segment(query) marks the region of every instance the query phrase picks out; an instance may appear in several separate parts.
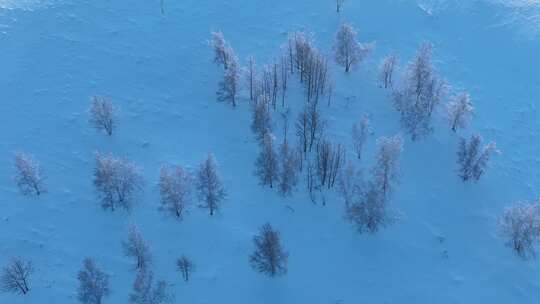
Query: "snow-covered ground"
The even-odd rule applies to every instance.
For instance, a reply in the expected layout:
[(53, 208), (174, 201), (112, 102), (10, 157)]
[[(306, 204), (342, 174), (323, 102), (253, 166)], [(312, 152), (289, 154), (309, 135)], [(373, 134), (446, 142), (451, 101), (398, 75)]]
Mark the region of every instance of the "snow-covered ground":
[[(125, 239), (129, 223), (136, 223), (151, 246), (156, 276), (172, 282), (178, 303), (536, 303), (540, 295), (540, 262), (519, 260), (497, 235), (496, 218), (512, 201), (534, 199), (539, 196), (540, 143), (538, 103), (540, 96), (540, 41), (535, 32), (540, 28), (540, 9), (531, 1), (346, 1), (342, 13), (337, 15), (332, 0), (219, 1), (164, 0), (165, 14), (161, 14), (159, 1), (56, 0), (48, 2), (35, 0), (0, 0), (0, 262), (3, 266), (14, 255), (33, 260), (36, 269), (30, 294), (23, 296), (0, 294), (0, 303), (75, 303), (76, 275), (85, 256), (92, 256), (111, 276), (112, 294), (104, 303), (126, 303), (134, 277), (129, 259), (123, 257), (120, 242)], [(368, 156), (359, 166), (370, 170), (375, 137), (400, 133), (398, 119), (385, 92), (375, 82), (379, 60), (394, 49), (405, 60), (411, 57), (422, 40), (433, 41), (437, 68), (456, 89), (469, 89), (478, 114), (469, 129), (497, 142), (503, 153), (495, 158), (480, 183), (462, 184), (455, 172), (456, 137), (441, 117), (436, 122), (436, 132), (421, 142), (406, 141), (402, 164), (401, 181), (392, 197), (392, 206), (402, 214), (400, 221), (374, 235), (359, 235), (343, 218), (342, 200), (332, 197), (326, 206), (311, 204), (301, 183), (295, 196), (283, 200), (275, 191), (260, 187), (252, 171), (258, 148), (249, 129), (250, 116), (245, 93), (237, 110), (214, 100), (219, 76), (207, 44), (211, 30), (221, 30), (242, 60), (253, 54), (261, 64), (277, 56), (288, 32), (304, 28), (314, 33), (318, 47), (329, 53), (335, 31), (344, 20), (359, 28), (361, 41), (376, 41), (376, 51), (350, 76), (334, 66), (335, 94), (332, 106), (323, 110), (336, 140), (349, 144), (350, 127), (363, 114), (370, 114), (375, 133), (368, 145)], [(171, 162), (195, 167), (209, 151), (215, 153), (229, 196), (219, 215), (212, 217), (194, 205), (181, 223), (158, 211), (159, 198), (156, 185), (160, 165)], [(92, 182), (95, 151), (111, 152), (131, 159), (144, 169), (145, 189), (132, 213), (103, 211), (99, 206)], [(290, 253), (288, 275), (271, 279), (252, 271), (248, 263), (252, 236), (267, 220), (281, 231), (285, 247)], [(44, 167), (49, 193), (38, 198), (22, 197), (13, 183), (13, 154), (17, 151), (32, 152)], [(110, 138), (88, 126), (87, 110), (91, 95), (108, 95), (121, 108), (117, 133)], [(189, 284), (181, 281), (173, 262), (183, 253), (192, 257), (198, 267)], [(288, 102), (298, 107), (303, 101), (298, 86), (289, 94)]]

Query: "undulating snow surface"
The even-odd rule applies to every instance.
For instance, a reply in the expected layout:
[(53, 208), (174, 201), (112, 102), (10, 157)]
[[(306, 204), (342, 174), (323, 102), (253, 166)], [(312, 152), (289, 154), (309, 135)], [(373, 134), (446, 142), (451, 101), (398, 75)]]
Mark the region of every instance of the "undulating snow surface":
[[(29, 295), (0, 294), (0, 303), (75, 303), (76, 275), (85, 256), (92, 256), (111, 276), (112, 294), (104, 303), (127, 303), (134, 276), (130, 260), (122, 256), (121, 244), (130, 223), (136, 223), (151, 246), (156, 277), (172, 281), (177, 303), (342, 303), (536, 303), (540, 297), (540, 262), (519, 260), (497, 235), (496, 218), (512, 201), (537, 198), (540, 182), (539, 57), (540, 43), (534, 34), (539, 10), (531, 2), (517, 1), (512, 5), (480, 1), (398, 1), (382, 0), (346, 1), (342, 13), (337, 15), (332, 0), (221, 1), (165, 0), (165, 14), (161, 14), (159, 1), (124, 0), (18, 1), (0, 1), (0, 96), (0, 264), (5, 265), (13, 255), (33, 260), (36, 269)], [(422, 142), (405, 142), (400, 182), (390, 202), (401, 214), (400, 221), (374, 235), (358, 235), (343, 218), (343, 202), (336, 196), (329, 197), (327, 206), (313, 205), (305, 193), (303, 181), (294, 197), (283, 199), (274, 191), (259, 186), (252, 170), (258, 149), (249, 128), (250, 115), (245, 92), (237, 109), (215, 102), (219, 71), (213, 64), (207, 42), (210, 31), (221, 29), (242, 60), (251, 54), (262, 64), (277, 56), (288, 32), (300, 29), (312, 30), (321, 49), (329, 53), (335, 31), (344, 20), (359, 28), (361, 41), (376, 41), (377, 48), (357, 70), (346, 76), (340, 68), (332, 67), (335, 89), (333, 104), (323, 109), (334, 138), (349, 145), (350, 126), (363, 114), (370, 114), (375, 133), (368, 145), (368, 156), (358, 166), (370, 171), (376, 136), (399, 134), (399, 123), (386, 92), (377, 86), (376, 73), (379, 60), (393, 49), (406, 61), (424, 39), (434, 42), (437, 68), (456, 89), (469, 89), (478, 114), (464, 136), (474, 131), (496, 141), (503, 154), (494, 158), (488, 171), (479, 183), (463, 184), (455, 173), (456, 138), (443, 119), (436, 119), (436, 132)], [(157, 210), (159, 198), (156, 184), (160, 165), (170, 162), (195, 167), (210, 151), (216, 155), (229, 196), (219, 215), (212, 217), (194, 205), (181, 223)], [(144, 169), (145, 189), (132, 213), (102, 211), (91, 181), (95, 151), (111, 152), (131, 159)], [(252, 271), (248, 263), (252, 236), (267, 220), (281, 231), (285, 247), (290, 251), (288, 275), (271, 279)], [(13, 183), (13, 152), (30, 151), (44, 165), (49, 193), (37, 198), (22, 197)], [(110, 138), (89, 127), (86, 110), (92, 95), (108, 95), (121, 108), (117, 133)], [(189, 283), (183, 283), (174, 268), (175, 259), (184, 253), (192, 257), (198, 268)], [(291, 88), (287, 101), (297, 110), (303, 101), (299, 84)]]

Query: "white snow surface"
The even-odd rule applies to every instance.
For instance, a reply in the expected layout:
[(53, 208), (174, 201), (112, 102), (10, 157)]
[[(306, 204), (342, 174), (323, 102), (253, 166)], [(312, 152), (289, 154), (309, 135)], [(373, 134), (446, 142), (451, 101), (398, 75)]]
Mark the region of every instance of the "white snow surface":
[[(137, 224), (151, 247), (156, 277), (171, 282), (177, 303), (308, 303), (312, 304), (351, 303), (536, 303), (540, 297), (540, 265), (537, 260), (521, 261), (497, 234), (496, 219), (513, 201), (537, 199), (540, 185), (539, 40), (535, 34), (539, 10), (534, 1), (399, 1), (385, 0), (345, 1), (342, 14), (336, 14), (333, 0), (201, 0), (164, 1), (165, 14), (161, 14), (159, 1), (64, 0), (51, 2), (0, 0), (0, 67), (0, 265), (5, 265), (13, 255), (31, 259), (36, 267), (29, 295), (0, 294), (0, 303), (76, 304), (77, 273), (85, 256), (94, 257), (110, 276), (112, 294), (103, 303), (127, 303), (134, 277), (130, 260), (122, 255), (121, 243), (131, 222)], [(369, 173), (377, 136), (400, 134), (398, 118), (385, 91), (377, 86), (377, 65), (393, 49), (400, 54), (402, 66), (422, 41), (433, 41), (437, 69), (456, 90), (468, 89), (478, 113), (464, 136), (477, 131), (487, 140), (495, 140), (501, 150), (480, 182), (463, 184), (456, 175), (456, 137), (442, 118), (436, 118), (434, 134), (417, 143), (406, 139), (400, 179), (390, 203), (402, 215), (398, 222), (374, 235), (359, 235), (343, 218), (343, 204), (337, 195), (329, 194), (327, 206), (311, 204), (302, 181), (293, 198), (282, 198), (273, 190), (259, 186), (253, 172), (258, 149), (250, 130), (250, 114), (245, 90), (238, 109), (215, 101), (219, 72), (211, 61), (212, 53), (206, 44), (212, 30), (221, 30), (243, 61), (252, 54), (260, 65), (277, 57), (288, 32), (304, 28), (314, 32), (318, 47), (330, 53), (334, 32), (344, 20), (358, 27), (361, 41), (375, 41), (377, 46), (368, 59), (348, 75), (332, 64), (335, 92), (331, 107), (323, 107), (333, 139), (347, 144), (350, 160), (354, 160), (349, 134), (353, 123), (364, 114), (370, 115), (375, 133), (367, 145), (367, 157), (356, 165)], [(209, 151), (215, 154), (229, 196), (218, 216), (210, 217), (194, 203), (181, 223), (159, 212), (158, 178), (160, 165), (173, 162), (195, 168)], [(146, 186), (132, 212), (101, 210), (92, 183), (95, 150), (127, 157), (142, 167)], [(270, 279), (251, 270), (248, 261), (253, 236), (266, 221), (281, 231), (284, 245), (290, 254), (288, 275)], [(13, 183), (13, 157), (16, 150), (32, 153), (42, 164), (49, 193), (37, 198), (22, 197)], [(117, 132), (110, 138), (88, 126), (87, 110), (92, 95), (108, 95), (120, 108)], [(183, 283), (173, 264), (182, 253), (192, 257), (197, 267), (190, 283)], [(301, 87), (293, 82), (287, 101), (296, 112), (303, 102)]]

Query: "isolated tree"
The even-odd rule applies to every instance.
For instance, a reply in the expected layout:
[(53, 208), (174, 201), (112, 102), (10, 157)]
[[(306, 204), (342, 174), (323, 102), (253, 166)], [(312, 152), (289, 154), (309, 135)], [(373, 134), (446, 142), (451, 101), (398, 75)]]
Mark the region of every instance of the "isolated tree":
[(268, 133), (265, 137), (262, 143), (260, 148), (261, 150), (256, 160), (255, 167), (255, 173), (259, 179), (261, 185), (268, 186), (272, 188), (276, 181), (277, 181), (279, 172), (278, 173), (279, 168), (278, 157), (274, 147), (274, 139), (272, 134)]
[(184, 255), (177, 259), (176, 263), (177, 269), (181, 274), (183, 278), (186, 282), (190, 280), (191, 275), (195, 268), (195, 266), (192, 260), (187, 257), (187, 256)]
[(39, 163), (35, 159), (31, 154), (20, 152), (15, 153), (15, 166), (16, 172), (14, 178), (17, 185), (20, 191), (24, 195), (34, 195), (38, 196), (47, 191), (44, 184), (45, 179)]
[(33, 272), (33, 264), (29, 261), (25, 261), (17, 256), (11, 260), (7, 266), (3, 267), (0, 277), (0, 291), (7, 292), (19, 294), (27, 294), (30, 289), (30, 283), (29, 279)]
[(137, 272), (136, 278), (133, 285), (133, 290), (129, 298), (130, 303), (135, 304), (159, 304), (172, 303), (174, 299), (173, 295), (169, 289), (169, 284), (165, 281), (162, 280), (155, 283), (153, 277), (153, 272), (149, 269), (143, 269)]
[(367, 116), (363, 116), (358, 123), (354, 123), (352, 130), (352, 136), (354, 148), (358, 159), (362, 159), (362, 154), (363, 148), (367, 139), (371, 133), (370, 121)]
[(114, 211), (117, 205), (129, 211), (133, 203), (136, 193), (142, 189), (143, 182), (139, 169), (132, 163), (125, 159), (113, 156), (112, 154), (106, 154), (96, 153), (96, 166), (94, 170), (94, 185), (101, 198), (102, 207)]
[(201, 207), (208, 209), (211, 216), (219, 209), (221, 202), (225, 199), (226, 193), (218, 174), (218, 169), (213, 155), (209, 154), (204, 162), (201, 164), (197, 174), (197, 178), (196, 185), (199, 199), (202, 203)]
[(480, 135), (474, 134), (468, 141), (464, 138), (460, 138), (458, 146), (458, 155), (457, 160), (459, 168), (458, 170), (458, 174), (464, 182), (471, 179), (478, 181), (485, 171), (488, 165), (490, 158), (493, 153), (500, 153), (493, 141), (482, 147), (482, 139)]
[(298, 182), (298, 175), (299, 167), (297, 155), (293, 149), (289, 145), (288, 141), (284, 140), (279, 150), (279, 156), (278, 154), (279, 162), (279, 177), (278, 188), (280, 195), (287, 196), (291, 195)]
[(139, 271), (148, 269), (152, 259), (149, 247), (141, 234), (139, 230), (136, 225), (131, 225), (129, 228), (127, 241), (122, 241), (122, 245), (123, 251), (125, 256), (133, 258), (136, 262), (135, 269)]
[(452, 131), (456, 132), (458, 128), (465, 128), (471, 119), (474, 112), (474, 109), (470, 100), (470, 95), (466, 92), (461, 92), (456, 96), (448, 103), (447, 112), (448, 120), (449, 120)]
[(513, 248), (520, 257), (526, 259), (536, 257), (536, 245), (540, 239), (540, 206), (538, 201), (532, 203), (518, 202), (506, 209), (503, 214), (499, 219), (500, 235), (505, 238), (507, 246)]
[(79, 271), (77, 277), (79, 281), (79, 287), (77, 293), (78, 300), (84, 304), (101, 304), (103, 299), (107, 297), (110, 293), (109, 280), (109, 276), (98, 267), (92, 258), (86, 258), (83, 262), (83, 269)]
[(252, 268), (261, 273), (263, 273), (272, 277), (286, 274), (287, 270), (288, 253), (282, 248), (280, 237), (280, 233), (272, 228), (271, 224), (267, 223), (260, 228), (259, 235), (254, 236), (253, 241), (256, 249), (250, 256), (249, 258)]
[(391, 54), (387, 56), (382, 60), (382, 61), (379, 68), (379, 75), (382, 85), (385, 89), (393, 86), (393, 79), (395, 71), (397, 64), (398, 58), (396, 54)]
[(350, 24), (342, 24), (336, 35), (334, 45), (334, 53), (335, 59), (337, 63), (345, 68), (345, 72), (349, 72), (351, 68), (363, 60), (370, 51), (370, 45), (365, 45), (360, 43), (356, 40), (357, 32)]
[(89, 120), (93, 127), (99, 130), (103, 130), (110, 136), (111, 136), (116, 126), (115, 123), (115, 118), (116, 108), (110, 100), (104, 97), (94, 96), (91, 101), (89, 112), (90, 116)]
[(359, 233), (375, 233), (382, 227), (384, 227), (393, 221), (388, 214), (385, 196), (378, 185), (370, 183), (366, 189), (358, 197), (356, 201), (346, 207), (346, 218), (351, 221)]
[(253, 102), (252, 113), (252, 118), (251, 129), (255, 136), (258, 141), (263, 141), (267, 134), (272, 131), (272, 118), (267, 98), (260, 98)]
[(230, 61), (234, 59), (231, 59), (236, 57), (233, 49), (225, 40), (223, 34), (219, 31), (215, 32), (212, 32), (211, 35), (210, 45), (214, 51), (214, 61), (218, 66), (221, 65), (224, 69), (228, 69)]
[(192, 189), (192, 176), (181, 166), (163, 166), (160, 171), (160, 177), (159, 184), (161, 200), (161, 206), (162, 210), (166, 211), (181, 220), (185, 211), (190, 201)]
[(401, 137), (396, 135), (391, 137), (380, 137), (377, 141), (377, 149), (376, 163), (373, 169), (375, 185), (376, 190), (381, 192), (383, 199), (389, 191), (392, 183), (393, 182), (397, 181), (399, 170), (399, 160), (403, 147), (403, 141)]
[(438, 76), (432, 64), (432, 45), (429, 43), (423, 43), (417, 54), (407, 67), (404, 77), (400, 86), (394, 89), (393, 96), (394, 105), (401, 115), (400, 120), (403, 127), (413, 140), (418, 140), (428, 135), (433, 131), (432, 118), (434, 112), (446, 94), (447, 88), (445, 81)]

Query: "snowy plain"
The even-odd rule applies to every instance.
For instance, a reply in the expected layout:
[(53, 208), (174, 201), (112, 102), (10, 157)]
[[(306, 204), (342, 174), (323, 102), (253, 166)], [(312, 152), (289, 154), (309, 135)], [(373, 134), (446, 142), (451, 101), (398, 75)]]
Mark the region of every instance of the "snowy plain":
[[(13, 255), (32, 259), (36, 269), (29, 295), (0, 294), (0, 303), (76, 303), (77, 273), (85, 256), (92, 256), (111, 276), (112, 294), (104, 303), (127, 303), (134, 276), (129, 260), (123, 256), (120, 243), (126, 236), (129, 224), (136, 223), (152, 248), (156, 276), (172, 283), (177, 303), (536, 303), (540, 297), (540, 265), (537, 260), (521, 261), (497, 235), (496, 218), (515, 200), (534, 200), (539, 194), (540, 114), (537, 107), (540, 96), (540, 35), (540, 10), (533, 1), (442, 1), (384, 0), (346, 1), (342, 12), (337, 14), (332, 0), (229, 0), (183, 1), (165, 0), (162, 15), (159, 1), (0, 0), (0, 93), (0, 264), (6, 264)], [(391, 51), (398, 51), (403, 62), (412, 56), (421, 41), (433, 41), (437, 69), (457, 89), (469, 89), (478, 114), (464, 136), (474, 131), (495, 142), (503, 153), (495, 158), (480, 183), (463, 184), (457, 176), (455, 163), (457, 139), (441, 117), (436, 120), (434, 134), (419, 142), (405, 141), (400, 180), (390, 204), (402, 214), (398, 222), (374, 235), (359, 235), (343, 218), (343, 202), (336, 196), (330, 197), (327, 206), (311, 204), (301, 183), (294, 197), (282, 199), (275, 191), (259, 186), (252, 167), (258, 150), (249, 127), (250, 115), (245, 92), (237, 109), (216, 102), (215, 93), (219, 76), (207, 44), (211, 30), (221, 30), (242, 60), (253, 54), (261, 65), (278, 56), (288, 33), (302, 28), (314, 32), (318, 48), (329, 53), (335, 31), (344, 20), (358, 27), (361, 41), (376, 41), (376, 50), (349, 76), (336, 66), (331, 67), (336, 88), (331, 107), (323, 108), (333, 136), (350, 147), (350, 127), (363, 114), (370, 114), (375, 133), (368, 145), (368, 156), (357, 166), (370, 170), (376, 137), (400, 133), (398, 118), (385, 91), (378, 87), (376, 76), (379, 60)], [(220, 213), (213, 217), (193, 205), (181, 223), (158, 211), (159, 197), (156, 185), (161, 165), (169, 162), (195, 167), (209, 151), (215, 154), (229, 196)], [(128, 157), (144, 169), (145, 189), (132, 213), (101, 210), (92, 183), (95, 150)], [(253, 271), (248, 264), (252, 236), (267, 220), (281, 231), (285, 247), (290, 253), (288, 274), (281, 278), (267, 278)], [(13, 183), (13, 154), (17, 151), (31, 152), (42, 163), (49, 193), (37, 198), (22, 197)], [(92, 95), (107, 95), (120, 107), (118, 132), (110, 138), (88, 126), (87, 110)], [(183, 253), (192, 257), (198, 267), (190, 283), (183, 283), (174, 268), (174, 260)], [(291, 88), (287, 102), (296, 108), (303, 102), (300, 86)]]

